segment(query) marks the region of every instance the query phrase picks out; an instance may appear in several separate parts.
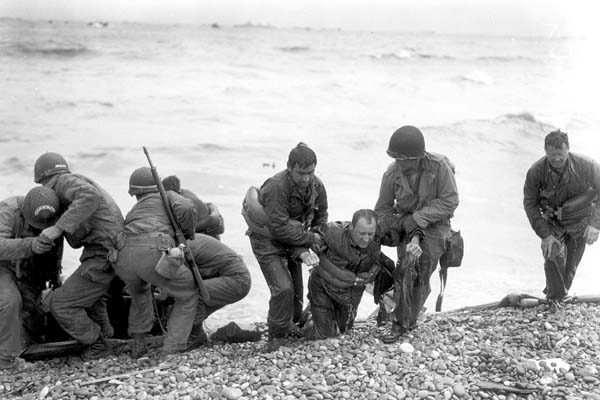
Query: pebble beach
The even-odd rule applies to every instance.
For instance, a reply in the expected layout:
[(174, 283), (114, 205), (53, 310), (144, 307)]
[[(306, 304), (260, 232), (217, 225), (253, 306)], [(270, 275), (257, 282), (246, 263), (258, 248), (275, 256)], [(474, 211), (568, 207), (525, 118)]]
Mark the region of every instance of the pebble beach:
[(384, 344), (380, 339), (390, 326), (379, 327), (371, 320), (357, 323), (351, 332), (336, 338), (318, 341), (291, 340), (276, 351), (267, 351), (265, 338), (259, 342), (235, 344), (211, 343), (195, 350), (161, 359), (156, 348), (145, 357), (133, 361), (127, 354), (86, 362), (75, 356), (33, 362), (24, 371), (0, 372), (0, 397), (30, 399), (134, 399), (138, 400), (161, 399), (173, 400), (214, 399), (454, 399), (600, 399), (600, 305), (592, 303), (564, 304), (555, 311), (544, 305), (530, 308), (494, 307), (475, 307), (435, 314), (425, 314), (418, 327), (393, 344)]

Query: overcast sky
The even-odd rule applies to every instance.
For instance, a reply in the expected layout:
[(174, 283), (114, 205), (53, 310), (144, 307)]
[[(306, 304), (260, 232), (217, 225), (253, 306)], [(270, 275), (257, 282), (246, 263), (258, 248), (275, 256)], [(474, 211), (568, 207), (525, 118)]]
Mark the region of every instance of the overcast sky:
[(334, 28), (368, 30), (413, 31), (433, 31), (441, 33), (479, 33), (499, 35), (579, 36), (594, 34), (598, 31), (596, 18), (598, 13), (593, 0), (389, 0), (0, 0), (0, 16), (34, 19), (74, 19), (78, 20), (139, 21), (174, 23), (216, 23), (228, 25), (250, 22), (286, 27), (305, 26), (317, 28)]

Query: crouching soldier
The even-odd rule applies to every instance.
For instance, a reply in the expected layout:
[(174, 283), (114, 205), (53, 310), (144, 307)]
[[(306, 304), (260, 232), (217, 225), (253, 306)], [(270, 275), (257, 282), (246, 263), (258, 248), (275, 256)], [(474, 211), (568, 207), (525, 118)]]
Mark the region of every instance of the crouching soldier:
[[(168, 320), (168, 333), (162, 349), (162, 354), (170, 354), (195, 348), (206, 340), (201, 327), (206, 316), (225, 305), (241, 299), (249, 290), (249, 275), (246, 268), (237, 255), (228, 249), (217, 240), (201, 234), (197, 240), (189, 241), (191, 251), (202, 270), (201, 275), (209, 280), (204, 282), (210, 297), (210, 301), (202, 301), (191, 271), (183, 263), (183, 259), (176, 245), (175, 234), (150, 168), (141, 166), (131, 174), (129, 185), (129, 193), (136, 196), (137, 202), (126, 217), (125, 230), (120, 240), (118, 258), (115, 268), (117, 273), (126, 284), (132, 300), (129, 316), (129, 334), (134, 337), (133, 357), (137, 358), (147, 352), (145, 336), (152, 329), (154, 318), (152, 300), (151, 285), (161, 288), (169, 296), (174, 297), (175, 303)], [(181, 228), (186, 239), (193, 239), (195, 235), (196, 219), (196, 210), (192, 201), (172, 191), (166, 191), (167, 197), (175, 219)], [(244, 287), (241, 291), (227, 279), (214, 281), (210, 278), (225, 276), (237, 268), (248, 276), (241, 279)], [(231, 273), (234, 283), (236, 273)]]
[(162, 181), (165, 190), (171, 190), (193, 201), (197, 212), (197, 219), (195, 232), (209, 235), (217, 239), (220, 239), (220, 235), (224, 233), (224, 220), (217, 207), (214, 203), (204, 202), (197, 197), (192, 191), (182, 188), (178, 177), (174, 175), (164, 178)]
[(64, 211), (56, 223), (42, 231), (41, 236), (53, 241), (63, 235), (72, 248), (83, 248), (79, 266), (68, 278), (61, 287), (50, 293), (48, 300), (50, 311), (62, 329), (79, 342), (87, 346), (82, 356), (89, 359), (105, 356), (113, 351), (104, 338), (110, 337), (115, 333), (107, 314), (105, 296), (115, 275), (108, 253), (114, 253), (116, 236), (123, 230), (123, 216), (118, 206), (111, 196), (94, 181), (82, 175), (71, 172), (65, 159), (60, 154), (48, 152), (37, 158), (34, 168), (34, 181), (55, 191)]
[(394, 269), (394, 262), (381, 252), (379, 243), (374, 240), (377, 229), (377, 217), (374, 211), (363, 209), (355, 212), (351, 222), (331, 222), (321, 228), (326, 248), (319, 256), (320, 261), (311, 274), (308, 284), (308, 295), (312, 317), (312, 324), (309, 320), (304, 329), (304, 336), (309, 339), (320, 339), (336, 336), (349, 330), (353, 325), (366, 283), (372, 283), (379, 274), (391, 274)]
[(26, 196), (15, 196), (0, 202), (0, 369), (18, 368), (20, 364), (17, 357), (21, 352), (21, 345), (42, 341), (45, 329), (45, 314), (42, 310), (41, 301), (42, 293), (48, 283), (53, 286), (60, 286), (61, 261), (63, 246), (62, 235), (54, 241), (50, 241), (38, 235), (42, 230), (52, 225), (60, 215), (60, 202), (55, 192), (45, 187), (36, 187), (29, 191)]

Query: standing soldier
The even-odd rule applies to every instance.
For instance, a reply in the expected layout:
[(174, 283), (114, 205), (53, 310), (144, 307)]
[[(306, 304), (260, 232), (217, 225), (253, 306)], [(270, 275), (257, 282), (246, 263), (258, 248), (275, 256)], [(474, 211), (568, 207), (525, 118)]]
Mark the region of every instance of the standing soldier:
[[(431, 290), (430, 278), (446, 248), (446, 240), (450, 235), (450, 219), (459, 203), (458, 193), (452, 166), (445, 156), (434, 153), (426, 152), (424, 138), (420, 130), (412, 126), (403, 126), (394, 132), (390, 140), (387, 154), (396, 160), (388, 167), (383, 176), (379, 196), (375, 208), (381, 219), (382, 226), (392, 231), (402, 230), (408, 233), (409, 240), (408, 244), (403, 240), (398, 243), (398, 262), (394, 273), (395, 310), (396, 320), (392, 327), (391, 334), (384, 337), (384, 341), (392, 343), (408, 330), (416, 327), (417, 319)], [(411, 251), (406, 250), (418, 245), (422, 248), (422, 255), (414, 262), (406, 262), (411, 255)], [(423, 236), (418, 231), (424, 232)]]
[[(60, 202), (55, 192), (45, 187), (37, 187), (30, 190), (26, 196), (14, 196), (0, 202), (0, 369), (19, 368), (18, 356), (23, 342), (42, 341), (45, 329), (45, 314), (42, 310), (41, 299), (42, 292), (48, 284), (54, 287), (60, 286), (61, 259), (64, 240), (59, 236), (53, 243), (39, 235), (42, 230), (53, 224), (60, 214)], [(26, 338), (21, 337), (23, 327)]]
[[(245, 199), (243, 213), (249, 227), (248, 232), (252, 248), (271, 292), (268, 315), (269, 340), (276, 346), (281, 339), (290, 336), (300, 336), (300, 332), (295, 323), (300, 322), (303, 300), (303, 286), (301, 262), (310, 266), (318, 264), (318, 256), (308, 251), (310, 246), (322, 246), (322, 237), (312, 229), (327, 222), (328, 212), (327, 195), (323, 183), (314, 174), (317, 162), (316, 154), (305, 143), (299, 143), (289, 154), (287, 168), (267, 180), (257, 193), (250, 189)], [(267, 218), (258, 217), (263, 208)]]
[(40, 156), (35, 163), (34, 172), (34, 181), (54, 190), (59, 198), (64, 212), (55, 224), (43, 230), (41, 236), (53, 241), (63, 234), (73, 248), (83, 248), (79, 266), (69, 277), (62, 286), (50, 294), (49, 303), (50, 310), (61, 327), (77, 341), (88, 346), (83, 354), (83, 358), (97, 358), (109, 354), (112, 350), (103, 338), (111, 336), (114, 331), (109, 321), (104, 298), (115, 275), (108, 254), (115, 254), (115, 237), (123, 230), (124, 222), (120, 209), (110, 195), (96, 183), (83, 175), (71, 173), (66, 161), (60, 154), (49, 152)]
[(584, 156), (569, 152), (569, 143), (567, 134), (558, 130), (548, 134), (545, 139), (545, 155), (528, 170), (524, 187), (524, 207), (532, 228), (541, 239), (542, 252), (545, 262), (544, 266), (546, 279), (546, 286), (544, 290), (547, 299), (557, 302), (566, 298), (587, 244), (591, 245), (598, 240), (600, 225), (600, 203), (597, 198), (600, 191), (600, 166), (595, 161)]

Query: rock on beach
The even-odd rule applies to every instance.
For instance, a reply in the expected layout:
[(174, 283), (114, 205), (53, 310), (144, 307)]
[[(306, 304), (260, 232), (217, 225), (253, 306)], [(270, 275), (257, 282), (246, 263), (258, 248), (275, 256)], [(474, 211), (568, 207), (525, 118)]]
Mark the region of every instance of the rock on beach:
[[(91, 362), (83, 362), (76, 356), (34, 362), (28, 370), (0, 372), (0, 398), (47, 399), (90, 399), (101, 400), (118, 398), (142, 400), (173, 399), (291, 399), (490, 399), (495, 400), (600, 398), (600, 304), (567, 304), (552, 313), (545, 305), (527, 308), (468, 309), (436, 314), (426, 314), (417, 327), (394, 344), (384, 344), (380, 339), (390, 327), (377, 328), (374, 321), (358, 322), (351, 332), (338, 338), (316, 341), (291, 340), (275, 351), (267, 351), (265, 342), (233, 344), (211, 344), (187, 353), (160, 359), (155, 349), (142, 359), (134, 360), (125, 354)], [(101, 382), (91, 383), (94, 379), (114, 377)]]

